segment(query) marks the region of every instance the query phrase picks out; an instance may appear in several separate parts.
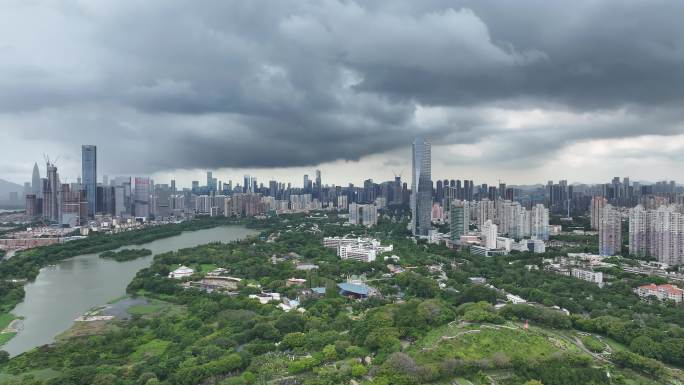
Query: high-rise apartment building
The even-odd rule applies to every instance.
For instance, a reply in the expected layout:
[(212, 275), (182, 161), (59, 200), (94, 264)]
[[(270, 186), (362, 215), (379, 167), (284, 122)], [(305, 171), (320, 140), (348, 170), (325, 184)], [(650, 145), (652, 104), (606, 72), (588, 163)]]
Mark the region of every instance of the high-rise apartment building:
[(599, 229), (599, 225), (601, 220), (602, 210), (608, 203), (607, 199), (602, 196), (594, 196), (591, 201), (590, 210), (590, 224), (592, 229), (597, 230)]
[(545, 240), (545, 241), (549, 239), (549, 210), (542, 204), (537, 204), (532, 208), (530, 218), (531, 223), (530, 226), (530, 236), (534, 239)]
[(337, 208), (339, 211), (343, 211), (348, 209), (348, 197), (345, 195), (339, 195), (337, 198)]
[(88, 211), (86, 215), (93, 217), (97, 210), (97, 147), (94, 145), (82, 145), (82, 180), (83, 188), (85, 191)]
[(355, 225), (363, 225), (367, 227), (371, 227), (377, 224), (377, 206), (374, 204), (365, 204), (349, 203), (349, 223)]
[(413, 141), (412, 148), (412, 178), (411, 201), (412, 220), (411, 227), (414, 236), (427, 236), (431, 226), (432, 192), (431, 165), (431, 144), (421, 138), (417, 138)]
[(629, 211), (629, 250), (630, 254), (642, 257), (648, 256), (657, 258), (658, 261), (672, 266), (684, 264), (684, 217), (679, 206), (663, 205), (654, 210), (647, 210), (640, 204)]
[(610, 256), (622, 253), (621, 252), (622, 241), (621, 224), (621, 215), (619, 210), (610, 204), (606, 204), (603, 208), (599, 225), (599, 254), (605, 256)]
[(493, 222), (496, 218), (496, 202), (488, 199), (489, 198), (485, 198), (478, 202), (477, 203), (477, 221), (478, 229), (481, 230), (487, 220), (492, 220)]
[(629, 215), (629, 254), (641, 257), (649, 256), (649, 239), (651, 222), (650, 217), (651, 213), (643, 208), (643, 206), (639, 205), (630, 210)]
[(488, 249), (497, 249), (497, 240), (498, 232), (497, 225), (492, 222), (491, 220), (487, 220), (483, 225), (484, 226), (480, 229), (482, 241), (482, 246)]

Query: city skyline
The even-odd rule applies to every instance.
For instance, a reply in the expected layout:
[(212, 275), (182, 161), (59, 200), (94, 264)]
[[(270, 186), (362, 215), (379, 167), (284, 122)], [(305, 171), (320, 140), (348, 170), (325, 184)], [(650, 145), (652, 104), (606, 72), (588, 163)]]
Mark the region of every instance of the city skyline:
[(464, 385), (684, 385), (684, 22), (684, 1), (578, 0), (570, 2), (530, 0), (289, 0), (267, 1), (221, 0), (0, 0), (0, 385), (338, 385)]
[[(283, 2), (264, 11), (246, 3), (213, 3), (197, 9), (180, 3), (168, 4), (167, 15), (184, 14), (186, 21), (177, 25), (175, 17), (159, 17), (157, 6), (128, 1), (85, 3), (14, 2), (0, 6), (0, 84), (0, 124), (3, 128), (3, 149), (0, 178), (21, 184), (43, 152), (57, 158), (64, 177), (75, 178), (81, 165), (74, 148), (86, 142), (100, 147), (101, 173), (109, 175), (143, 175), (189, 183), (195, 171), (212, 170), (234, 180), (245, 174), (295, 181), (307, 170), (323, 169), (329, 181), (339, 184), (364, 180), (355, 173), (362, 169), (374, 179), (391, 179), (394, 171), (409, 175), (405, 144), (418, 134), (433, 143), (433, 174), (526, 185), (554, 179), (593, 183), (626, 173), (634, 180), (661, 180), (678, 174), (684, 148), (681, 105), (682, 26), (676, 17), (684, 8), (680, 3), (599, 2), (581, 1), (569, 21), (567, 5), (526, 1), (496, 4), (463, 0), (364, 4), (355, 2)], [(119, 37), (122, 24), (139, 34), (135, 44)]]

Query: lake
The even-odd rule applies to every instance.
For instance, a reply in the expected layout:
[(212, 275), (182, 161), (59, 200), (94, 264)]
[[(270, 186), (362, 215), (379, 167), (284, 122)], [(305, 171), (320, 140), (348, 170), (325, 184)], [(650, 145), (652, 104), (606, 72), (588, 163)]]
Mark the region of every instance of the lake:
[(24, 317), (22, 330), (11, 340), (0, 349), (5, 350), (14, 356), (42, 345), (52, 343), (55, 337), (71, 327), (75, 319), (93, 307), (103, 305), (109, 301), (124, 295), (127, 286), (139, 270), (150, 266), (154, 255), (213, 242), (228, 242), (245, 238), (258, 232), (242, 226), (224, 226), (216, 228), (185, 232), (173, 237), (157, 240), (146, 244), (121, 247), (131, 249), (144, 248), (152, 250), (152, 255), (126, 262), (118, 262), (98, 257), (99, 253), (80, 255), (41, 269), (37, 279), (25, 286), (26, 295), (24, 301), (15, 307), (12, 313), (18, 316)]

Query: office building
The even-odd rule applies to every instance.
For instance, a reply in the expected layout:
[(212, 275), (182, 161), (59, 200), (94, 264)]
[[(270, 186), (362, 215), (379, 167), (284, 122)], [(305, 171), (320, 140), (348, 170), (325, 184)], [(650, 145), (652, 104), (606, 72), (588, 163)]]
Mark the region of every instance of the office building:
[(43, 208), (43, 219), (54, 222), (58, 222), (60, 213), (59, 204), (59, 178), (56, 166), (48, 161), (47, 166), (46, 178), (42, 182)]
[(431, 226), (432, 192), (431, 165), (431, 144), (421, 138), (417, 138), (413, 141), (412, 148), (412, 178), (411, 197), (410, 202), (412, 215), (411, 220), (411, 229), (414, 236), (427, 236)]
[(469, 211), (468, 202), (464, 201), (453, 201), (451, 204), (449, 216), (450, 224), (450, 238), (453, 244), (460, 244), (460, 237), (467, 234), (469, 230)]
[(31, 184), (32, 190), (32, 194), (34, 194), (36, 198), (37, 199), (42, 198), (42, 184), (39, 169), (37, 163), (34, 163), (34, 166), (32, 174), (32, 186)]
[(151, 184), (150, 179), (145, 177), (135, 177), (134, 196), (134, 209), (135, 217), (140, 218), (144, 218), (146, 219), (150, 217), (150, 206)]
[(92, 218), (97, 211), (97, 147), (94, 145), (82, 145), (82, 184), (85, 191), (88, 211), (87, 215)]

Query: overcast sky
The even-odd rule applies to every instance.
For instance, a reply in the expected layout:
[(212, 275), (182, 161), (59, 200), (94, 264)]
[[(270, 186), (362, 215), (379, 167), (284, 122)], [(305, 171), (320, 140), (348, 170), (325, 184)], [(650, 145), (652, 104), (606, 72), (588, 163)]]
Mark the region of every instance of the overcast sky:
[(573, 182), (603, 182), (614, 176), (629, 176), (634, 180), (681, 179), (684, 150), (684, 21), (684, 1), (508, 1), (236, 1), (114, 0), (72, 1), (3, 0), (0, 6), (0, 177), (18, 183), (30, 180), (33, 163), (38, 160), (44, 175), (43, 154), (56, 158), (62, 177), (71, 181), (80, 175), (80, 144), (97, 144), (100, 175), (152, 175), (159, 184), (175, 176), (183, 185), (203, 177), (203, 170), (213, 170), (220, 179), (241, 180), (243, 174), (251, 174), (265, 182), (271, 176), (300, 185), (303, 174), (320, 167), (325, 183), (359, 183), (368, 176), (379, 181), (391, 179), (395, 171), (410, 180), (410, 141), (420, 133), (433, 143), (433, 178), (470, 178), (481, 182), (534, 183), (565, 178)]

